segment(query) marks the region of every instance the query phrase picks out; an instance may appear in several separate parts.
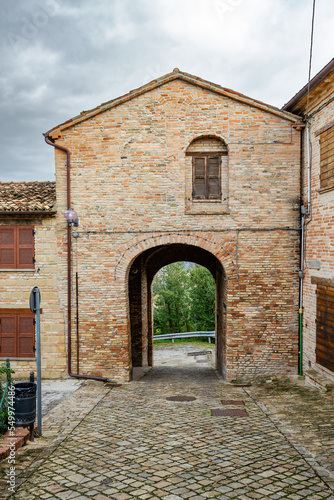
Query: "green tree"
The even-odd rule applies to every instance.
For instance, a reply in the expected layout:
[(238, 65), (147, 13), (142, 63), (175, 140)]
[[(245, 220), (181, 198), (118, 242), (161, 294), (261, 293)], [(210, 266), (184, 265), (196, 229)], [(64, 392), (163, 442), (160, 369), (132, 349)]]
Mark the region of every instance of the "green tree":
[(182, 332), (189, 331), (214, 330), (215, 326), (215, 283), (211, 274), (206, 268), (194, 264), (190, 265), (186, 265), (182, 262), (176, 262), (161, 269), (154, 278), (153, 285), (154, 309), (154, 334), (160, 334)]
[(190, 287), (191, 319), (194, 325), (195, 331), (210, 331), (215, 329), (215, 282), (209, 270), (201, 266), (197, 265), (190, 269), (190, 277), (189, 275)]
[(154, 308), (154, 329), (156, 334), (183, 332), (188, 331), (190, 324), (189, 285), (189, 272), (184, 266), (182, 262), (176, 262), (161, 269), (154, 278), (153, 286)]

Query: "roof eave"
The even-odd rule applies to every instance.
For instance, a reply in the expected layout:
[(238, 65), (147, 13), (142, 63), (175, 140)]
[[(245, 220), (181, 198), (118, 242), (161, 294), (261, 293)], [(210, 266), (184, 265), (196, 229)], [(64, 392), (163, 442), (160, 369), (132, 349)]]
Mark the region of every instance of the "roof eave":
[(57, 214), (57, 211), (47, 211), (39, 210), (41, 211), (35, 210), (19, 210), (15, 211), (11, 210), (0, 210), (0, 215), (2, 216), (6, 215), (11, 215), (15, 216), (18, 215), (43, 215), (48, 216)]
[(327, 65), (310, 80), (310, 84), (307, 83), (296, 95), (282, 107), (282, 110), (287, 111), (293, 109), (296, 104), (303, 98), (308, 91), (308, 87), (311, 92), (324, 78), (326, 78), (334, 69), (334, 57)]

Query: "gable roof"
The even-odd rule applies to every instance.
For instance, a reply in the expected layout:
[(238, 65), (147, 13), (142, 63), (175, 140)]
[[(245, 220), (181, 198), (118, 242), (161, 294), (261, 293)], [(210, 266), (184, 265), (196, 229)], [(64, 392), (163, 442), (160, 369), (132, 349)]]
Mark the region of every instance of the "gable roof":
[(117, 106), (145, 93), (155, 89), (165, 84), (175, 80), (181, 80), (202, 88), (249, 105), (278, 116), (292, 122), (297, 122), (300, 118), (288, 112), (254, 99), (232, 90), (202, 79), (190, 74), (182, 72), (176, 67), (173, 72), (169, 73), (124, 95), (102, 104), (91, 110), (82, 112), (73, 118), (49, 130), (46, 134), (54, 139), (60, 136), (62, 131), (101, 113), (106, 111), (111, 108)]
[(56, 201), (56, 182), (46, 181), (44, 182), (0, 182), (0, 214), (5, 215), (16, 214), (20, 213), (25, 214), (48, 214), (48, 215), (56, 213), (55, 207)]
[(334, 58), (323, 68), (310, 80), (310, 84), (307, 83), (300, 91), (295, 94), (296, 95), (282, 107), (282, 110), (293, 112), (299, 114), (304, 112), (306, 108), (307, 104), (307, 99), (308, 87), (310, 91), (310, 97), (315, 97), (316, 92), (319, 94), (326, 90), (326, 86), (333, 88), (334, 66)]

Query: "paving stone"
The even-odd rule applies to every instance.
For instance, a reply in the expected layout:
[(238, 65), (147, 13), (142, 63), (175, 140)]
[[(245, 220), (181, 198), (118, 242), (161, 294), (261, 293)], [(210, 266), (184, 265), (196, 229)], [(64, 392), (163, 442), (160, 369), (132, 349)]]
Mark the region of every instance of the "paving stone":
[[(109, 389), (93, 383), (82, 387), (72, 395), (73, 422), (68, 408), (56, 407), (49, 418), (51, 432), (48, 428), (48, 416), (43, 423), (48, 435), (47, 439), (41, 437), (39, 453), (34, 451), (33, 459), (21, 459), (27, 466), (18, 472), (17, 481), (19, 485), (13, 499), (36, 500), (40, 498), (112, 499), (123, 500), (140, 498), (144, 500), (189, 498), (193, 500), (210, 498), (265, 499), (334, 499), (333, 492), (326, 482), (331, 483), (332, 462), (330, 456), (326, 457), (326, 468), (320, 458), (331, 448), (323, 441), (332, 437), (333, 427), (323, 427), (325, 414), (328, 422), (332, 422), (334, 414), (333, 395), (321, 393), (317, 404), (312, 389), (291, 385), (284, 391), (276, 384), (243, 388), (221, 383), (211, 368), (202, 366), (179, 368), (164, 366), (155, 368), (140, 381)], [(219, 407), (222, 401), (243, 401), (249, 418), (227, 417), (211, 418), (210, 409)], [(310, 391), (312, 404), (317, 405), (321, 426), (317, 423), (314, 409), (311, 418), (303, 403)], [(165, 397), (179, 394), (195, 396), (196, 400), (189, 402), (168, 402)], [(314, 429), (317, 443), (312, 442), (311, 453), (306, 446)], [(304, 413), (293, 417), (293, 405), (304, 408)], [(9, 497), (6, 491), (0, 494), (1, 499)], [(111, 484), (102, 483), (107, 479), (113, 479)], [(57, 428), (62, 435), (60, 440), (56, 434)], [(24, 448), (17, 455), (24, 457)], [(287, 428), (286, 414), (290, 420)]]

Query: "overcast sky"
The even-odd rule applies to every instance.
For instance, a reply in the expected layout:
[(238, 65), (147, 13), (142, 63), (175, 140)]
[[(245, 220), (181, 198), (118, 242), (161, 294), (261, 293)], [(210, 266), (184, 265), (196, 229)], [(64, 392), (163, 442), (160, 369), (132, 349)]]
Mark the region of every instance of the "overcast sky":
[[(54, 149), (45, 144), (42, 133), (85, 110), (117, 97), (177, 68), (187, 72), (276, 106), (280, 107), (307, 83), (312, 8), (312, 0), (2, 0), (0, 62), (1, 141), (0, 181), (54, 180)], [(312, 77), (333, 58), (334, 36), (334, 0), (317, 0), (316, 7)]]

